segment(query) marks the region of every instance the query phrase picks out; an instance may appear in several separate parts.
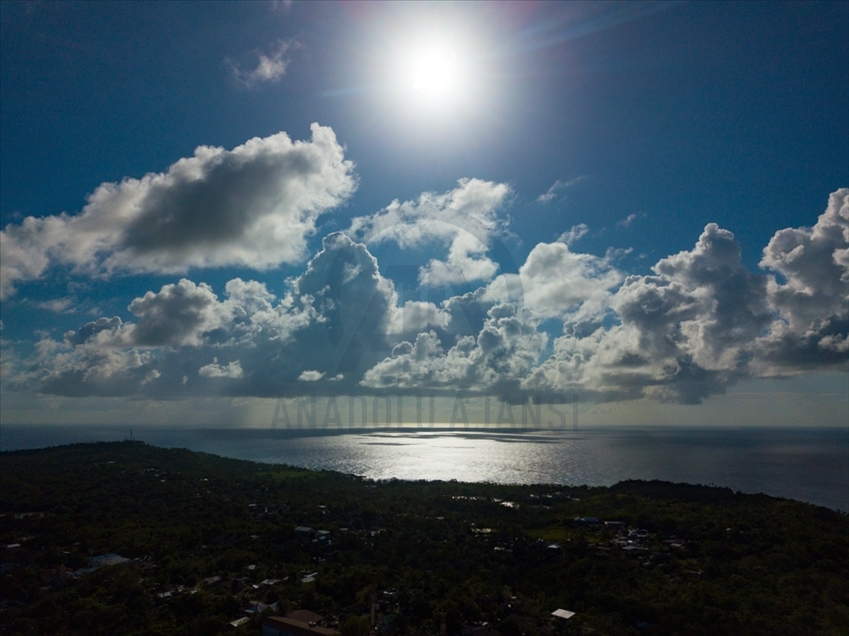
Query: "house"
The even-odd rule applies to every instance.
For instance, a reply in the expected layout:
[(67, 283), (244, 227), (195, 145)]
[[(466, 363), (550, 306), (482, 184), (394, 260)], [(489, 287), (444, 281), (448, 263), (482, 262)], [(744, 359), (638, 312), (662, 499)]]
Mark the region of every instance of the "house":
[(296, 610), (286, 615), (287, 618), (300, 621), (309, 624), (319, 624), (324, 621), (324, 617), (308, 610), (300, 609), (302, 610)]
[(295, 533), (302, 538), (309, 538), (313, 534), (313, 530), (311, 527), (301, 526), (297, 526), (295, 529)]
[(121, 564), (129, 562), (130, 559), (122, 557), (114, 553), (110, 553), (93, 557), (89, 561), (89, 566), (95, 568)]
[(560, 619), (567, 620), (571, 618), (575, 615), (575, 612), (570, 611), (563, 609), (558, 609), (551, 613), (552, 617), (553, 616)]
[(300, 610), (290, 613), (283, 617), (277, 616), (267, 617), (262, 623), (262, 636), (340, 636), (340, 632), (320, 625), (324, 621), (323, 617), (307, 610)]
[(266, 609), (270, 609), (276, 612), (278, 604), (276, 603), (269, 605), (255, 601), (250, 601), (251, 605), (245, 610), (245, 613), (250, 615), (263, 613)]

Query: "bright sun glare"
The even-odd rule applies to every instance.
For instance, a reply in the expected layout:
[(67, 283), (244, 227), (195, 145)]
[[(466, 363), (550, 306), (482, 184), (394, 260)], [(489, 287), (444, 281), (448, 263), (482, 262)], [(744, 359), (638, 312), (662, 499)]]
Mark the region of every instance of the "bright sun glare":
[(414, 91), (419, 94), (421, 98), (434, 101), (449, 99), (458, 88), (459, 71), (456, 53), (450, 49), (439, 46), (432, 46), (416, 52), (410, 59), (409, 80)]
[(449, 113), (468, 99), (472, 83), (466, 59), (462, 51), (448, 42), (437, 38), (428, 38), (415, 43), (409, 43), (404, 54), (400, 55), (395, 61), (396, 86), (400, 89), (403, 98), (411, 110), (425, 113), (429, 116)]

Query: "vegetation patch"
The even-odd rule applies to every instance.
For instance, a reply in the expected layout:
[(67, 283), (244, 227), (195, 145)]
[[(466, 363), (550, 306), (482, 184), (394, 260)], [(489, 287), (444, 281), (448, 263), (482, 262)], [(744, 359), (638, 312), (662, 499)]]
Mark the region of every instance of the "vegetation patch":
[(608, 488), (545, 485), (511, 486), (449, 482), (374, 481), (348, 475), (228, 459), (181, 449), (163, 449), (128, 441), (1, 453), (0, 460), (0, 544), (3, 548), (0, 634), (260, 634), (263, 617), (304, 609), (324, 616), (325, 627), (347, 636), (364, 636), (369, 633), (464, 636), (558, 636), (562, 634), (849, 634), (849, 519), (839, 512), (803, 503), (712, 487), (629, 480)]

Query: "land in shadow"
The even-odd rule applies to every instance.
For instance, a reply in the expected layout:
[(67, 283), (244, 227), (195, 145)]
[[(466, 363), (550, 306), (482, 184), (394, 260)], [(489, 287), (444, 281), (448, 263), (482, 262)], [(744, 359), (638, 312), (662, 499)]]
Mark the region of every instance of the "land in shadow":
[[(250, 462), (127, 441), (0, 453), (0, 543), (3, 547), (0, 634), (260, 634), (265, 617), (307, 610), (322, 615), (324, 627), (347, 636), (425, 634), (456, 636), (599, 634), (849, 634), (849, 518), (840, 512), (794, 501), (714, 487), (628, 480), (609, 487), (541, 485), (515, 486), (480, 483), (377, 481), (332, 472)], [(567, 620), (551, 614), (560, 608), (576, 614)]]

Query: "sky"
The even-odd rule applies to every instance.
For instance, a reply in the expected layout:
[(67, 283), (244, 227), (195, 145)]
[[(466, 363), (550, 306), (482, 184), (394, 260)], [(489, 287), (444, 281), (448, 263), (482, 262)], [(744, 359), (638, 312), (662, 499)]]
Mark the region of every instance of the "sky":
[(75, 3), (7, 2), (0, 4), (0, 315), (0, 420), (5, 424), (122, 424), (284, 426), (437, 424), (523, 426), (620, 425), (624, 424), (846, 426), (849, 421), (849, 52), (847, 3), (301, 3)]

